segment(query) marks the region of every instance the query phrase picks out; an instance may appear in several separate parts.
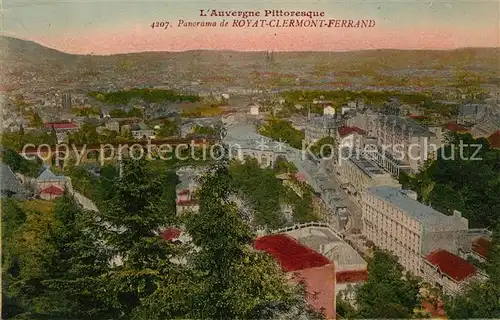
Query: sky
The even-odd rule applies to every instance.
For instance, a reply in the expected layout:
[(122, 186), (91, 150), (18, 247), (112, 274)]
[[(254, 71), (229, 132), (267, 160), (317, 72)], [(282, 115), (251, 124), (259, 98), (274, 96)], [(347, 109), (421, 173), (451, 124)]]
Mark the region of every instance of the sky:
[[(255, 50), (294, 51), (342, 51), (389, 48), (400, 49), (448, 49), (464, 47), (498, 47), (500, 40), (500, 0), (454, 0), (450, 1), (390, 0), (379, 1), (369, 0), (288, 0), (234, 0), (230, 1), (158, 0), (109, 0), (105, 1), (89, 0), (4, 0), (1, 9), (1, 34), (33, 41), (65, 52), (84, 54), (109, 54), (146, 51), (180, 51), (202, 49), (251, 51)], [(200, 17), (200, 9), (233, 10), (270, 10), (275, 9), (325, 12), (325, 19), (374, 19), (376, 24), (374, 28), (285, 28), (187, 27), (178, 27), (178, 21), (213, 21), (219, 23), (225, 18), (231, 24), (234, 17)], [(167, 21), (173, 25), (169, 28), (151, 28), (151, 23)], [(289, 18), (267, 18), (267, 20)]]

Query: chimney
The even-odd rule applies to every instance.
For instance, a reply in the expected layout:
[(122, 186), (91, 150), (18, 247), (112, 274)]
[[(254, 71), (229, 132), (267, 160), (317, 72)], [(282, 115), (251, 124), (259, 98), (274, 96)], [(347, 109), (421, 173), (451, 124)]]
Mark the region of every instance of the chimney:
[(457, 218), (461, 218), (462, 217), (461, 212), (457, 210), (453, 210), (453, 216)]

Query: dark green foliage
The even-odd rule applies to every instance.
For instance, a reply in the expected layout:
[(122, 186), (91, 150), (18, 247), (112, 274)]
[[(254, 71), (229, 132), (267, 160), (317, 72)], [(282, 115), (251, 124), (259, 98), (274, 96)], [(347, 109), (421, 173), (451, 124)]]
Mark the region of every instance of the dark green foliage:
[(167, 138), (178, 135), (179, 130), (179, 126), (177, 122), (176, 121), (168, 120), (168, 119), (163, 121), (162, 125), (158, 131), (157, 129), (156, 135), (159, 137), (163, 138)]
[(194, 129), (194, 135), (203, 135), (214, 136), (216, 133), (214, 128), (207, 126), (201, 126), (197, 125)]
[(263, 135), (278, 141), (280, 140), (291, 145), (293, 147), (298, 149), (302, 149), (302, 141), (304, 138), (304, 132), (294, 129), (288, 121), (277, 119), (273, 119), (268, 121), (259, 129), (259, 133)]
[[(174, 221), (175, 207), (172, 207), (172, 192), (177, 181), (172, 179), (172, 173), (166, 173), (168, 180), (164, 179), (166, 175), (159, 175), (150, 169), (145, 159), (137, 160), (126, 158), (123, 162), (123, 175), (114, 177), (113, 186), (114, 190), (109, 199), (103, 201), (100, 206), (100, 216), (103, 222), (111, 226), (105, 231), (107, 242), (115, 249), (115, 253), (121, 258), (122, 264), (113, 269), (111, 273), (107, 276), (114, 301), (128, 317), (140, 319), (156, 318), (155, 311), (160, 319), (174, 317), (182, 308), (174, 295), (170, 295), (167, 301), (165, 294), (175, 292), (176, 288), (171, 291), (165, 292), (174, 283), (180, 283), (186, 274), (170, 261), (179, 249), (161, 238), (158, 233)], [(158, 302), (166, 308), (163, 312), (153, 309)], [(170, 183), (169, 188), (165, 187), (163, 183)]]
[(287, 173), (293, 174), (298, 172), (298, 170), (295, 165), (291, 162), (288, 162), (285, 158), (281, 157), (278, 157), (274, 165), (274, 169), (278, 174)]
[[(113, 308), (108, 304), (100, 276), (107, 272), (109, 256), (105, 249), (101, 246), (95, 231), (94, 221), (78, 207), (72, 198), (64, 195), (55, 205), (53, 218), (46, 220), (32, 219), (22, 229), (18, 229), (18, 239), (26, 241), (33, 232), (37, 238), (31, 243), (26, 243), (19, 241), (9, 243), (7, 249), (9, 253), (7, 262), (17, 265), (17, 271), (13, 273), (12, 268), (7, 268), (6, 278), (9, 284), (5, 293), (8, 298), (17, 302), (18, 306), (28, 318), (41, 318), (60, 319), (76, 317), (82, 319), (98, 318), (114, 314)], [(48, 223), (43, 225), (44, 220)]]
[(256, 160), (248, 159), (244, 164), (235, 162), (230, 166), (232, 188), (241, 192), (255, 210), (254, 223), (261, 226), (267, 226), (272, 229), (285, 226), (286, 221), (284, 216), (281, 211), (280, 202), (284, 200), (285, 188), (281, 185), (281, 181), (275, 177), (276, 173), (271, 169), (261, 169)]
[(337, 146), (337, 142), (335, 138), (333, 137), (325, 137), (321, 139), (314, 143), (314, 145), (310, 147), (311, 152), (315, 155), (321, 158), (331, 158), (333, 153), (333, 155), (335, 155)]
[(133, 107), (128, 111), (126, 111), (120, 108), (114, 108), (114, 109), (110, 111), (110, 116), (116, 118), (122, 118), (133, 117), (142, 118), (143, 116), (143, 110), (140, 108)]
[(90, 124), (84, 123), (77, 132), (69, 134), (69, 142), (73, 144), (95, 144), (99, 142), (99, 135), (95, 126)]
[[(430, 164), (414, 177), (400, 177), (405, 186), (417, 191), (423, 202), (429, 203), (438, 210), (446, 214), (452, 214), (453, 210), (460, 210), (469, 221), (470, 227), (489, 227), (500, 220), (500, 198), (496, 195), (500, 194), (500, 150), (490, 149), (486, 139), (473, 139), (469, 134), (464, 135), (451, 135), (448, 140), (454, 147), (450, 145), (444, 147), (438, 151), (438, 159)], [(476, 154), (477, 147), (471, 145), (481, 145), (480, 151)], [(472, 160), (472, 156), (481, 160)]]
[(3, 318), (15, 316), (27, 319), (124, 319), (159, 320), (177, 318), (236, 318), (240, 319), (273, 318), (280, 314), (293, 319), (301, 315), (317, 316), (306, 304), (303, 291), (298, 287), (290, 286), (281, 270), (271, 256), (252, 248), (254, 236), (234, 205), (229, 202), (230, 176), (226, 166), (218, 166), (203, 179), (203, 186), (199, 194), (200, 214), (187, 216), (187, 229), (199, 251), (189, 251), (192, 247), (163, 240), (159, 233), (164, 228), (178, 223), (175, 213), (175, 191), (178, 178), (174, 171), (163, 167), (163, 171), (144, 160), (127, 159), (123, 161), (122, 176), (118, 175), (117, 168), (110, 166), (102, 167), (99, 178), (89, 179), (82, 167), (72, 167), (72, 172), (81, 175), (77, 183), (95, 187), (99, 213), (82, 212), (73, 199), (66, 195), (57, 201), (53, 214), (32, 214), (26, 219), (23, 211), (10, 200), (2, 204), (4, 235), (12, 235), (3, 246), (5, 259), (2, 259), (3, 280)]
[(6, 148), (21, 151), (25, 145), (30, 144), (37, 146), (42, 144), (55, 145), (57, 141), (56, 135), (54, 131), (45, 131), (41, 133), (39, 131), (38, 133), (32, 132), (28, 133), (18, 132), (3, 132), (0, 137), (1, 145)]
[(16, 201), (12, 199), (8, 198), (2, 198), (1, 201), (2, 227), (2, 242), (4, 242), (11, 237), (11, 236), (26, 220), (26, 213), (21, 209)]
[(15, 151), (10, 149), (4, 150), (2, 161), (10, 167), (12, 171), (21, 173), (25, 175), (34, 177), (37, 176), (41, 169), (41, 163), (35, 160), (29, 160), (20, 155)]
[(97, 199), (96, 188), (97, 178), (87, 171), (84, 167), (80, 166), (68, 166), (64, 168), (64, 174), (70, 177), (74, 189), (90, 199)]
[[(198, 194), (200, 206), (199, 214), (191, 216), (187, 223), (187, 231), (192, 235), (194, 244), (201, 249), (193, 256), (194, 273), (197, 284), (191, 298), (191, 306), (188, 318), (252, 319), (273, 318), (279, 314), (297, 311), (306, 313), (308, 308), (305, 304), (304, 299), (294, 287), (287, 285), (283, 274), (269, 255), (251, 249), (253, 236), (248, 226), (241, 218), (236, 206), (228, 201), (230, 186), (230, 173), (224, 162), (215, 165), (211, 172), (204, 177), (202, 190)], [(292, 319), (298, 315), (291, 315)]]
[(199, 101), (199, 97), (192, 95), (183, 95), (171, 90), (153, 89), (134, 89), (126, 91), (119, 91), (106, 93), (100, 92), (90, 92), (89, 96), (93, 97), (103, 102), (111, 104), (128, 104), (132, 99), (137, 98), (149, 103), (174, 102), (194, 102)]
[(404, 275), (402, 266), (397, 261), (397, 257), (388, 252), (375, 249), (373, 253), (373, 257), (368, 261), (368, 281), (356, 289), (356, 295), (357, 311), (356, 318), (411, 318), (415, 309), (419, 304), (418, 293), (419, 295), (419, 280), (408, 274)]
[[(303, 196), (297, 195), (295, 191), (290, 188), (283, 186), (282, 182), (275, 176), (280, 173), (279, 169), (261, 168), (255, 159), (248, 159), (243, 163), (233, 162), (230, 167), (231, 179), (231, 187), (242, 195), (248, 202), (255, 212), (253, 223), (258, 226), (266, 226), (272, 229), (279, 228), (285, 226), (287, 222), (281, 210), (280, 204), (288, 204), (292, 206), (293, 210), (293, 222), (299, 223), (303, 222), (316, 221), (317, 217), (313, 214), (312, 201), (312, 193), (305, 185), (301, 187)], [(288, 170), (288, 165), (280, 164), (281, 170), (285, 165)], [(302, 183), (294, 181), (299, 185)], [(290, 167), (291, 172), (294, 167)]]

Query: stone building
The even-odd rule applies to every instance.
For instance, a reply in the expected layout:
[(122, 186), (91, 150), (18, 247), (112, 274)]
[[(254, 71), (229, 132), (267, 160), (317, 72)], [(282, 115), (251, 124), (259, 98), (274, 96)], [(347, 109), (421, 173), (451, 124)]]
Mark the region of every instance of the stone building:
[(399, 257), (399, 261), (405, 269), (411, 271), (416, 275), (424, 275), (422, 257), (437, 249), (446, 250), (457, 256), (470, 251), (470, 244), (468, 234), (468, 220), (463, 218), (458, 211), (452, 216), (448, 216), (416, 200), (417, 196), (414, 192), (397, 188), (384, 186), (365, 189), (362, 198), (362, 233), (378, 247), (389, 250)]
[(359, 154), (355, 154), (347, 159), (341, 159), (335, 168), (342, 188), (347, 190), (351, 194), (361, 197), (362, 192), (367, 188), (377, 186), (385, 186), (400, 187), (400, 184), (388, 173), (384, 171), (373, 162), (368, 159), (364, 156)]

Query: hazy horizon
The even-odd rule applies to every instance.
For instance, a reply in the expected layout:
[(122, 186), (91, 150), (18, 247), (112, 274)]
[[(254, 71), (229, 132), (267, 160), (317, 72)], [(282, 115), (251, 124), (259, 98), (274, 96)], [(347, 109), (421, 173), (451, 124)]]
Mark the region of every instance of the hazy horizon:
[(61, 50), (32, 40), (20, 38), (2, 34), (0, 34), (0, 37), (9, 38), (22, 41), (31, 42), (52, 50), (55, 50), (62, 53), (72, 55), (110, 56), (117, 55), (137, 54), (146, 53), (178, 53), (202, 51), (223, 52), (250, 53), (266, 52), (267, 51), (275, 53), (343, 53), (358, 52), (381, 51), (454, 51), (480, 49), (500, 49), (500, 46), (482, 47), (462, 47), (446, 49), (409, 49), (387, 48), (366, 49), (352, 50), (340, 50), (336, 51), (330, 50), (288, 50), (241, 50), (219, 49), (196, 49), (173, 51), (175, 50), (157, 50), (137, 51), (106, 54), (78, 53), (65, 52)]

